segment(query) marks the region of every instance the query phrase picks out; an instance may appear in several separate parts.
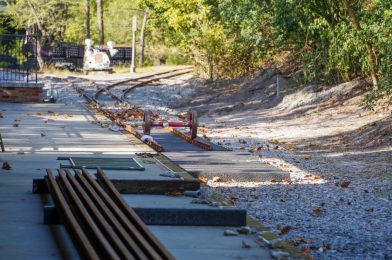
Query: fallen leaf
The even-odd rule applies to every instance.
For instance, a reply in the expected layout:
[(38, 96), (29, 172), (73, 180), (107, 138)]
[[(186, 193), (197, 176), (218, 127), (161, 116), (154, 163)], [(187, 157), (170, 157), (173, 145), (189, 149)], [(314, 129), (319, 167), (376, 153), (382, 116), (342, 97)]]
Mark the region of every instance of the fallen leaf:
[(312, 211), (312, 216), (317, 217), (319, 217), (323, 215), (324, 214), (322, 210), (318, 208), (314, 208)]
[(213, 177), (212, 181), (215, 182), (225, 182), (225, 180), (220, 177), (214, 176), (216, 177)]
[(202, 176), (199, 176), (198, 179), (199, 182), (203, 184), (207, 184), (208, 180), (208, 179)]
[(166, 192), (165, 195), (168, 196), (180, 196), (184, 193), (176, 191), (171, 191), (173, 192)]
[(309, 160), (311, 158), (310, 155), (301, 155), (300, 158), (304, 160)]
[(340, 187), (345, 188), (347, 188), (349, 186), (350, 182), (348, 181), (342, 181), (344, 182), (340, 183)]
[(284, 148), (285, 150), (290, 151), (295, 151), (297, 149), (295, 145), (285, 145)]
[(270, 143), (275, 145), (279, 144), (279, 141), (275, 139), (273, 139), (269, 141)]
[(12, 168), (10, 164), (7, 162), (3, 162), (2, 169), (6, 170), (10, 170)]
[(319, 176), (314, 176), (314, 179), (319, 180), (317, 179), (321, 179), (321, 177)]
[(288, 233), (291, 229), (291, 226), (285, 226), (281, 228), (280, 231), (280, 235), (284, 235)]
[(302, 246), (300, 249), (301, 252), (304, 253), (308, 252), (309, 251), (307, 247), (306, 246)]

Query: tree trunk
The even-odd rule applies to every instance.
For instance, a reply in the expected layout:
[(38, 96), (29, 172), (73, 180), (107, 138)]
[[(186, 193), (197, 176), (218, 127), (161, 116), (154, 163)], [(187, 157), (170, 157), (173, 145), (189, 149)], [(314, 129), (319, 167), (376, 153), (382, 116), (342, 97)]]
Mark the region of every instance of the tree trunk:
[(90, 39), (90, 0), (85, 0), (85, 39)]
[[(378, 83), (377, 69), (376, 68), (377, 64), (377, 60), (375, 56), (373, 51), (373, 47), (367, 42), (365, 42), (367, 60), (368, 60), (370, 70), (370, 74), (372, 81), (374, 89), (377, 89)], [(343, 3), (345, 8), (348, 13), (348, 16), (351, 23), (354, 28), (359, 33), (362, 29), (359, 23), (358, 19), (352, 6), (351, 5), (351, 0), (343, 0)]]
[(98, 31), (99, 36), (98, 40), (100, 45), (103, 45), (104, 43), (104, 30), (103, 13), (103, 0), (97, 0), (97, 13)]
[(41, 54), (42, 46), (41, 39), (37, 39), (37, 60), (40, 71), (41, 70), (45, 67), (45, 64)]
[(140, 41), (140, 52), (139, 63), (139, 67), (142, 67), (144, 63), (144, 56), (145, 38), (145, 29), (147, 21), (148, 15), (148, 8), (146, 8), (144, 14), (141, 30)]

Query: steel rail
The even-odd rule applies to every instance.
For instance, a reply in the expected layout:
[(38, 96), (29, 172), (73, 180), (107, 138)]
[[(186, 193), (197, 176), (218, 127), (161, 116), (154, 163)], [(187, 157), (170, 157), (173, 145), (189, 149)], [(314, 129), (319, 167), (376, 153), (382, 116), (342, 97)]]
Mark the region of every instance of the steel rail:
[[(123, 200), (121, 196), (114, 187), (112, 183), (107, 179), (100, 183), (101, 186), (97, 183), (86, 170), (82, 170), (82, 175), (94, 189), (95, 191), (106, 204), (113, 212), (123, 224), (129, 233), (133, 236), (135, 236), (135, 240), (139, 242), (144, 248), (147, 253), (151, 254), (151, 259), (175, 259), (160, 242), (150, 231), (148, 228), (135, 212)], [(112, 188), (117, 192), (117, 195), (113, 195)], [(104, 187), (100, 187), (104, 184), (106, 186), (106, 190)], [(98, 173), (103, 173), (99, 168)], [(118, 202), (120, 199), (124, 204)], [(81, 175), (79, 172), (77, 176)]]
[(50, 169), (46, 169), (47, 175), (45, 179), (51, 193), (53, 197), (57, 209), (59, 209), (64, 217), (65, 226), (73, 239), (77, 242), (75, 243), (85, 258), (91, 260), (100, 259), (94, 248), (85, 234), (82, 230), (81, 226), (76, 219), (60, 189), (60, 188), (53, 175)]
[(186, 68), (183, 68), (179, 69), (175, 69), (163, 72), (156, 73), (152, 75), (149, 75), (135, 78), (131, 78), (123, 80), (113, 83), (98, 90), (94, 96), (94, 98), (96, 98), (104, 92), (116, 86), (121, 85), (132, 82), (133, 80), (137, 85), (138, 81), (145, 79), (152, 78), (153, 78), (159, 75), (162, 75), (175, 72), (178, 71), (185, 70), (192, 71), (192, 69)]
[[(83, 200), (84, 204), (92, 214), (91, 215), (95, 217), (94, 221), (98, 224), (100, 228), (105, 234), (112, 246), (118, 251), (121, 258), (132, 259), (136, 259), (128, 249), (120, 238), (115, 232), (111, 225), (116, 219), (112, 219), (110, 215), (108, 217), (106, 214), (106, 219), (98, 208), (94, 203), (87, 193), (82, 187), (72, 174), (71, 174), (69, 170), (66, 170), (66, 177), (71, 184), (73, 188), (77, 193), (79, 197)], [(61, 169), (59, 172), (61, 178), (65, 180), (64, 173)], [(103, 212), (106, 213), (106, 211)]]
[[(72, 87), (80, 94), (96, 109), (107, 117), (113, 122), (120, 126), (129, 133), (133, 135), (137, 138), (140, 139), (142, 138), (142, 134), (140, 134), (137, 130), (130, 126), (126, 124), (112, 113), (102, 108), (101, 107), (97, 100), (93, 99), (93, 98), (86, 94), (84, 90), (72, 84)], [(157, 143), (150, 140), (147, 140), (143, 143), (145, 143), (156, 151), (158, 152), (162, 152), (164, 150), (162, 146)]]
[[(108, 219), (112, 220), (112, 226), (115, 231), (119, 233), (124, 241), (126, 241), (128, 247), (135, 255), (139, 259), (148, 259), (151, 257), (158, 257), (152, 252), (145, 252), (143, 245), (143, 237), (135, 235), (134, 230), (131, 226), (129, 228), (131, 232), (125, 227), (127, 227), (117, 215), (116, 213), (120, 210), (113, 204), (110, 203), (110, 198), (107, 202), (102, 199), (103, 194), (98, 194), (97, 188), (92, 185), (86, 177), (82, 175), (79, 171), (75, 171), (76, 177), (88, 191), (90, 195), (95, 201), (96, 203), (105, 213)], [(102, 189), (101, 192), (105, 193)], [(146, 249), (149, 249), (148, 245)], [(109, 206), (114, 205), (114, 207)]]
[[(86, 94), (84, 90), (72, 84), (73, 87), (93, 105), (95, 109), (102, 113), (107, 117), (113, 122), (120, 126), (126, 131), (131, 134), (135, 136), (136, 138), (141, 139), (143, 135), (141, 134), (134, 128), (125, 122), (123, 121), (127, 119), (122, 115), (127, 114), (128, 118), (130, 115), (127, 113), (122, 113), (121, 119), (116, 112), (110, 112), (102, 108), (97, 99), (98, 93), (104, 89), (107, 90), (105, 94), (116, 100), (116, 101), (126, 103), (133, 106), (126, 98), (126, 97), (130, 91), (136, 88), (144, 86), (156, 80), (168, 78), (188, 73), (193, 70), (189, 69), (179, 69), (173, 71), (179, 71), (179, 72), (161, 77), (155, 77), (154, 76), (161, 74), (166, 74), (169, 72), (164, 72), (152, 75), (139, 78), (140, 79), (150, 77), (154, 77), (146, 81), (141, 82), (129, 88), (125, 89), (121, 97), (119, 97), (110, 92), (108, 88), (102, 88), (92, 97)], [(183, 133), (170, 127), (166, 129), (174, 135), (191, 144), (208, 151), (212, 151), (213, 149), (212, 145), (190, 137)], [(164, 148), (160, 145), (150, 139), (148, 139), (143, 142), (145, 143), (156, 151), (159, 152), (163, 152)], [(126, 81), (121, 81), (108, 86), (116, 86)], [(138, 114), (144, 110), (139, 109)], [(127, 82), (131, 81), (129, 78)]]
[[(104, 188), (108, 193), (111, 199), (113, 200), (126, 216), (138, 230), (149, 242), (154, 248), (158, 252), (162, 255), (163, 259), (167, 259), (170, 260), (175, 258), (171, 254), (161, 243), (149, 230), (145, 224), (135, 212), (124, 200), (113, 184), (106, 176), (104, 172), (99, 168), (97, 170), (97, 178), (99, 182)], [(87, 176), (91, 179), (91, 178), (86, 171), (82, 173)]]
[(181, 75), (186, 74), (194, 70), (190, 69), (188, 69), (186, 70), (164, 76), (153, 78), (146, 81), (143, 81), (124, 90), (122, 96), (119, 98), (123, 101), (124, 101), (129, 102), (127, 101), (126, 101), (126, 97), (130, 91), (135, 89), (146, 85), (155, 81), (169, 78)]
[(110, 259), (117, 260), (121, 259), (110, 243), (102, 232), (86, 209), (75, 191), (62, 170), (59, 170), (60, 188), (63, 184), (64, 189), (63, 193), (68, 195), (71, 203), (75, 206), (75, 211), (77, 211), (80, 218), (84, 223), (86, 228), (94, 239), (94, 243), (97, 248), (101, 253), (100, 255), (106, 259)]
[(174, 135), (180, 138), (185, 141), (203, 149), (204, 150), (208, 151), (212, 151), (213, 149), (212, 145), (201, 141), (202, 140), (193, 139), (188, 135), (185, 134), (178, 130), (171, 127), (165, 128)]

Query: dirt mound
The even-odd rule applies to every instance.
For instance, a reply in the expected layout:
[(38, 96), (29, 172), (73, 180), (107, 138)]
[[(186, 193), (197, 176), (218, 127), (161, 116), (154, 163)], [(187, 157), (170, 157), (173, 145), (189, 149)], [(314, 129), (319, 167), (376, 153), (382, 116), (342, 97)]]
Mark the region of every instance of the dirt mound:
[(354, 96), (358, 95), (363, 94), (365, 82), (363, 81), (351, 81), (332, 87), (311, 85), (304, 88), (292, 94), (285, 96), (282, 101), (277, 108), (283, 111), (290, 112), (297, 109), (301, 108), (305, 108), (309, 106), (315, 106), (319, 105), (323, 102), (333, 99), (335, 101), (343, 101)]

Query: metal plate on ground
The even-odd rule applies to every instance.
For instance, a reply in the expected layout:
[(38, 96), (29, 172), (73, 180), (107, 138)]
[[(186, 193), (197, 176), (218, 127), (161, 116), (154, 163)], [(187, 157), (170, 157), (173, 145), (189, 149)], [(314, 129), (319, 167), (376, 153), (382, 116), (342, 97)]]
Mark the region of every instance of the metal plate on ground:
[(85, 157), (58, 157), (57, 160), (68, 160), (71, 164), (60, 164), (60, 168), (84, 169), (95, 169), (99, 167), (104, 170), (135, 170), (144, 171), (145, 169), (136, 159), (132, 158), (107, 158)]

